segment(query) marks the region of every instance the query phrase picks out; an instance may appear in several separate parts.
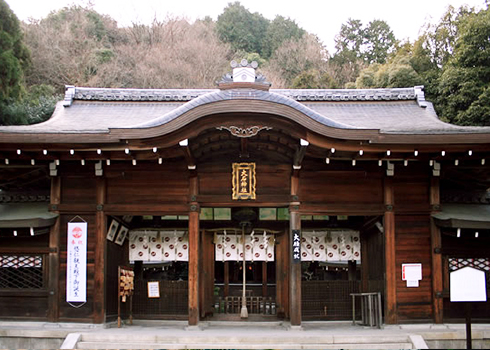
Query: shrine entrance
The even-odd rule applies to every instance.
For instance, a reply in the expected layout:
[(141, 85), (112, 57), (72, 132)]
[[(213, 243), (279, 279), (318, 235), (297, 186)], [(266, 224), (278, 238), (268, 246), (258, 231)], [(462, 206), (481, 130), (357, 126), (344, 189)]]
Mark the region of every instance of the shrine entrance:
[(254, 229), (250, 232), (244, 232), (240, 229), (221, 229), (213, 232), (214, 253), (214, 260), (213, 315), (238, 315), (243, 316), (244, 306), (246, 310), (246, 316), (251, 315), (273, 316), (277, 315), (276, 304), (276, 274), (275, 247), (277, 231), (262, 229)]
[[(383, 250), (382, 221), (379, 216), (348, 216), (344, 215), (314, 216), (302, 216), (301, 259), (301, 284), (302, 320), (323, 320), (327, 321), (352, 320), (352, 294), (364, 292), (379, 292), (382, 296), (384, 291), (383, 266), (383, 259), (379, 252)], [(360, 315), (359, 305), (355, 311)]]
[[(202, 220), (200, 225), (208, 228), (202, 230), (202, 263), (203, 267), (201, 277), (204, 285), (201, 314), (201, 318), (224, 319), (274, 319), (285, 316), (284, 311), (287, 302), (284, 298), (287, 288), (286, 276), (288, 248), (286, 241), (288, 229), (288, 221), (280, 216), (281, 220), (277, 220), (277, 213), (279, 208), (250, 208), (244, 209), (232, 207), (229, 211), (229, 223)], [(215, 208), (213, 215), (222, 215), (224, 208)], [(279, 241), (285, 241), (279, 249)]]

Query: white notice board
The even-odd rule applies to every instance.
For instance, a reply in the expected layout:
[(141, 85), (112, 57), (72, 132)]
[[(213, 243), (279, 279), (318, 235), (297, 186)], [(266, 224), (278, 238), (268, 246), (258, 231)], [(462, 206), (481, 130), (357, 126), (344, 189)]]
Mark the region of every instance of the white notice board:
[(450, 273), (450, 302), (487, 302), (485, 273), (483, 271), (470, 267), (466, 267)]
[(408, 287), (419, 287), (419, 281), (422, 280), (422, 264), (420, 263), (408, 263), (406, 264), (402, 264), (402, 280), (406, 281), (407, 288)]
[(160, 289), (159, 282), (157, 281), (147, 282), (148, 292), (148, 298), (160, 298)]

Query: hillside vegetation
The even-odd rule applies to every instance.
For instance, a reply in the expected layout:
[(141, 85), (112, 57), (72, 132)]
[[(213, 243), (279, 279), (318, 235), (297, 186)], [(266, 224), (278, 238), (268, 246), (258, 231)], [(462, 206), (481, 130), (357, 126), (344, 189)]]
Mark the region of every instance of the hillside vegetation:
[(356, 19), (350, 19), (342, 25), (335, 37), (335, 52), (329, 53), (318, 37), (298, 26), (295, 21), (278, 15), (271, 21), (259, 13), (253, 13), (238, 2), (228, 4), (216, 21), (208, 17), (192, 22), (177, 17), (157, 18), (150, 24), (135, 23), (121, 28), (114, 19), (96, 12), (90, 7), (73, 6), (61, 9), (40, 20), (27, 23), (19, 22), (4, 0), (0, 0), (0, 124), (35, 123), (44, 120), (52, 113), (55, 101), (62, 94), (65, 85), (124, 88), (214, 88), (222, 75), (230, 71), (229, 61), (245, 58), (259, 62), (259, 70), (275, 88), (379, 88), (424, 85), (428, 99), (433, 101), (442, 120), (463, 125), (490, 125), (490, 9), (478, 10), (464, 7), (457, 9), (450, 7), (438, 22), (426, 24), (416, 42), (402, 42), (397, 39), (386, 21), (377, 19), (366, 24)]

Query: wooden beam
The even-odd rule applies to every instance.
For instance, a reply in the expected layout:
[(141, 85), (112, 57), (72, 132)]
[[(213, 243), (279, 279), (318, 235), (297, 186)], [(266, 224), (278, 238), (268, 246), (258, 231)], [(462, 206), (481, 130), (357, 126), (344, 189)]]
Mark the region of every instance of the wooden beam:
[(386, 210), (384, 216), (385, 255), (385, 267), (386, 271), (385, 284), (385, 322), (388, 324), (397, 324), (397, 313), (396, 264), (396, 250), (395, 223), (394, 200), (393, 177), (385, 177), (384, 186), (384, 199)]
[(94, 303), (93, 307), (94, 313), (94, 323), (104, 323), (106, 319), (106, 297), (105, 293), (106, 277), (106, 245), (107, 247), (106, 233), (107, 221), (105, 213), (102, 209), (106, 201), (106, 180), (103, 176), (96, 179), (96, 196), (97, 208), (95, 222), (96, 228), (95, 263), (94, 286)]
[(187, 164), (189, 170), (194, 170), (196, 166), (196, 162), (188, 145), (184, 146), (180, 146), (183, 151), (184, 156), (186, 160)]
[[(61, 235), (60, 224), (61, 218), (57, 217), (55, 224), (50, 228), (49, 245), (49, 253), (48, 287), (49, 291), (48, 304), (48, 320), (51, 322), (57, 322), (59, 318), (59, 312), (60, 288), (59, 284), (60, 260), (59, 254), (60, 248), (60, 233)], [(50, 205), (59, 205), (61, 200), (61, 179), (58, 175), (51, 179)], [(52, 212), (59, 214), (58, 210)]]
[(306, 152), (307, 146), (299, 146), (296, 151), (294, 157), (293, 163), (293, 167), (295, 170), (299, 170), (301, 168), (302, 162), (304, 158)]
[[(434, 322), (438, 324), (443, 323), (443, 276), (442, 253), (442, 242), (440, 229), (437, 227), (433, 218), (431, 218), (431, 224), (430, 228), (431, 232), (431, 250), (432, 272), (432, 292), (433, 312)], [(437, 212), (439, 210), (440, 202), (440, 194), (439, 177), (431, 177), (430, 196), (430, 204), (433, 212)]]

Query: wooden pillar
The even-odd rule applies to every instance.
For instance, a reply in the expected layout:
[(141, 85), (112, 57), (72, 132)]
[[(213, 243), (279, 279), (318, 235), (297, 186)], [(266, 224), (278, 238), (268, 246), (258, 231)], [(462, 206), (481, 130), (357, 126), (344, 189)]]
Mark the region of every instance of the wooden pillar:
[[(49, 266), (48, 287), (49, 291), (48, 306), (48, 320), (51, 322), (57, 322), (59, 318), (59, 302), (60, 298), (59, 283), (59, 275), (60, 263), (59, 259), (60, 243), (60, 225), (61, 218), (57, 217), (55, 224), (50, 228), (49, 247), (49, 255), (48, 262)], [(50, 210), (54, 213), (59, 214), (58, 206), (61, 202), (61, 179), (58, 175), (51, 179)]]
[(96, 210), (96, 218), (95, 222), (96, 228), (95, 261), (94, 288), (94, 323), (104, 323), (106, 318), (106, 305), (105, 294), (106, 288), (105, 284), (106, 280), (106, 241), (107, 221), (104, 209), (104, 205), (106, 201), (106, 179), (103, 177), (96, 177), (96, 197), (97, 203)]
[(278, 317), (289, 319), (289, 264), (290, 259), (289, 246), (289, 237), (288, 233), (289, 229), (276, 237), (275, 261), (276, 271), (276, 308)]
[(264, 298), (268, 296), (267, 283), (267, 263), (268, 262), (264, 261), (262, 263), (262, 295)]
[(357, 272), (356, 261), (354, 260), (350, 261), (348, 261), (348, 281), (356, 281), (357, 277)]
[(205, 232), (205, 230), (201, 230), (201, 241), (199, 252), (199, 272), (200, 270), (199, 280), (200, 298), (199, 303), (201, 319), (205, 318), (208, 315), (212, 314), (214, 310), (214, 273), (215, 269), (214, 252), (214, 245), (213, 240), (214, 236)]
[(369, 233), (366, 229), (366, 231), (361, 232), (360, 236), (361, 246), (361, 292), (370, 292), (369, 282), (370, 276), (369, 257), (368, 240), (367, 236)]
[(290, 231), (289, 235), (290, 257), (290, 276), (289, 283), (290, 281), (289, 289), (290, 321), (292, 326), (300, 326), (301, 324), (302, 301), (301, 292), (301, 262), (294, 263), (291, 258), (292, 254), (292, 246), (291, 242), (293, 241), (293, 230), (301, 230), (301, 218), (300, 213), (293, 209), (290, 214)]
[(394, 198), (393, 179), (392, 177), (385, 177), (384, 186), (384, 199), (385, 205), (384, 224), (385, 246), (385, 266), (386, 270), (385, 281), (385, 323), (390, 324), (397, 324), (397, 314), (396, 265), (396, 251), (395, 228)]
[(199, 223), (199, 206), (196, 201), (196, 197), (198, 193), (198, 180), (197, 176), (192, 176), (190, 179), (190, 200), (189, 223), (189, 247), (188, 280), (188, 326), (197, 326), (199, 321), (199, 234), (200, 230)]
[[(436, 225), (433, 218), (431, 218), (431, 249), (432, 271), (432, 287), (433, 293), (432, 297), (433, 305), (433, 315), (435, 323), (443, 323), (443, 270), (441, 249), (442, 245), (441, 234), (440, 230)], [(439, 177), (431, 177), (430, 198), (430, 203), (432, 212), (436, 212), (440, 210), (440, 204)]]
[(290, 321), (292, 326), (301, 326), (302, 303), (301, 292), (301, 262), (293, 262), (292, 255), (293, 230), (301, 230), (301, 216), (299, 210), (299, 200), (298, 196), (299, 182), (299, 177), (295, 170), (291, 179), (291, 195), (292, 201), (290, 205), (290, 222), (289, 239), (288, 243), (289, 247), (289, 276), (290, 274), (289, 283), (289, 301)]
[(225, 261), (224, 264), (224, 289), (223, 293), (224, 297), (230, 296), (229, 295), (229, 261)]

